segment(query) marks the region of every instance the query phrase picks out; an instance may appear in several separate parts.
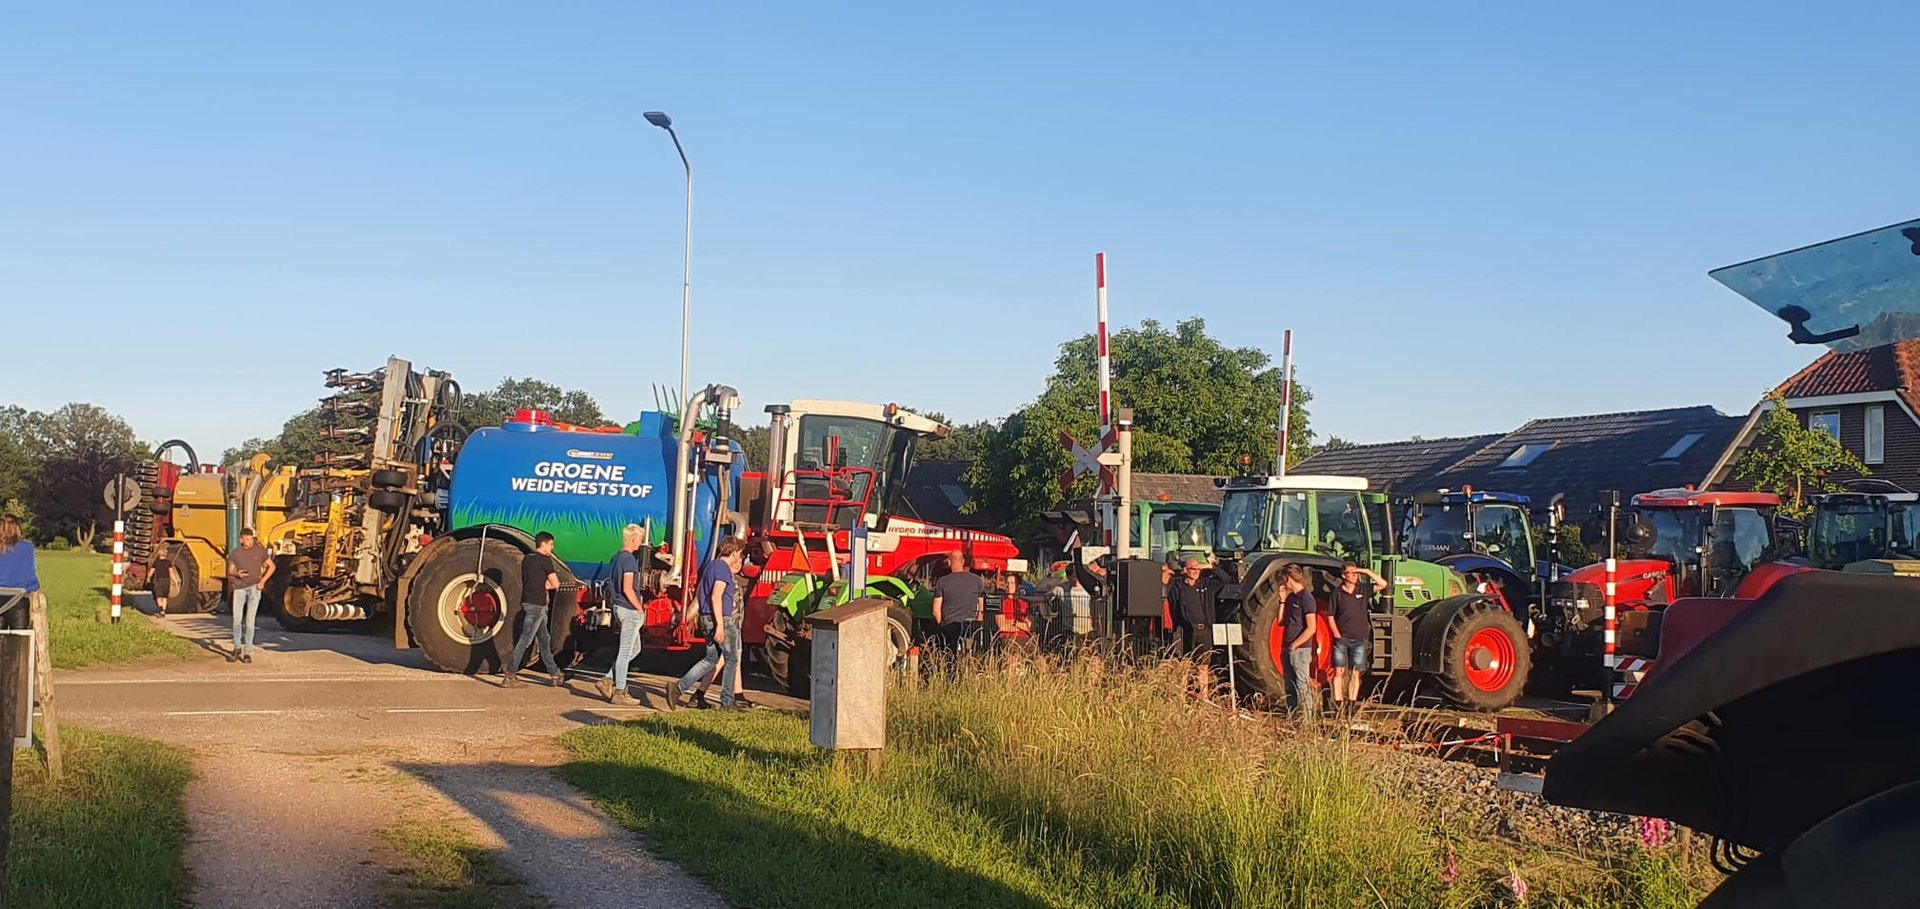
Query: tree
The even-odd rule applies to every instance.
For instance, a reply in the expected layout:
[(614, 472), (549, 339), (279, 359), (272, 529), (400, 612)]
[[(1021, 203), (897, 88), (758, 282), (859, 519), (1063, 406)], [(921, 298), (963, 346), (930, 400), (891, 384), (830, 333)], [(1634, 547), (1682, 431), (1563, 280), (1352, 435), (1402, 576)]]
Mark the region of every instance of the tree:
[(1832, 479), (1835, 474), (1865, 476), (1871, 471), (1828, 432), (1804, 426), (1779, 392), (1771, 392), (1762, 404), (1767, 410), (1756, 429), (1753, 440), (1734, 467), (1732, 478), (1753, 483), (1755, 488), (1779, 495), (1783, 502), (1781, 513), (1796, 520), (1806, 520), (1813, 510), (1807, 496), (1844, 489)]
[(131, 469), (147, 453), (125, 421), (93, 404), (71, 403), (50, 414), (36, 415), (32, 420), (43, 456), (26, 501), (42, 535), (70, 536), (88, 532), (108, 514), (101, 494), (113, 477)]
[[(1277, 441), (1280, 374), (1266, 353), (1255, 348), (1231, 348), (1207, 334), (1203, 318), (1181, 320), (1171, 331), (1151, 319), (1111, 337), (1114, 405), (1135, 409), (1134, 471), (1223, 475), (1238, 473), (1243, 455), (1254, 465), (1270, 464)], [(1065, 431), (1086, 446), (1097, 442), (1097, 359), (1094, 335), (1088, 334), (1064, 343), (1046, 387), (1038, 399), (1013, 413), (989, 436), (967, 479), (975, 491), (975, 508), (1007, 518), (1008, 529), (1023, 535), (1038, 531), (1039, 515), (1063, 500), (1058, 478), (1073, 464), (1058, 438)], [(1288, 463), (1298, 462), (1314, 449), (1308, 413), (1311, 392), (1295, 384), (1288, 447)], [(1091, 495), (1094, 479), (1082, 476), (1074, 489), (1075, 495)]]
[(494, 390), (465, 396), (455, 419), (469, 429), (497, 426), (511, 419), (519, 409), (543, 410), (557, 421), (577, 425), (593, 427), (604, 425), (607, 421), (598, 404), (592, 396), (582, 390), (564, 390), (553, 384), (533, 378), (520, 379), (509, 377), (503, 379)]
[(1323, 442), (1313, 447), (1314, 454), (1332, 451), (1354, 448), (1356, 444), (1337, 436), (1330, 436)]
[(45, 416), (15, 405), (0, 406), (0, 502), (6, 502), (11, 513), (24, 520), (31, 520), (32, 514), (26, 503), (28, 491), (36, 482), (44, 453), (36, 422)]
[(748, 470), (768, 471), (768, 463), (770, 443), (770, 429), (764, 425), (745, 429), (738, 439), (744, 452)]
[(910, 411), (950, 427), (949, 434), (943, 438), (922, 438), (916, 448), (916, 460), (975, 461), (985, 454), (987, 444), (999, 426), (990, 420), (955, 425), (942, 412), (905, 408)]

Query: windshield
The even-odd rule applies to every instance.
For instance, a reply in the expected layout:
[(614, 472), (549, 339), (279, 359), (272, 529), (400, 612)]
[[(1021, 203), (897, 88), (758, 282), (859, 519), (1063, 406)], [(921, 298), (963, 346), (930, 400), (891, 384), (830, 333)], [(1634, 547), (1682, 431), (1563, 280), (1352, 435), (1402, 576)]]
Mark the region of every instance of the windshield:
[(1224, 550), (1245, 550), (1311, 552), (1309, 493), (1302, 491), (1247, 490), (1228, 492), (1218, 522), (1218, 548)]
[(1439, 558), (1471, 551), (1467, 535), (1467, 509), (1463, 506), (1426, 506), (1419, 512), (1418, 521), (1407, 534), (1407, 553), (1409, 557), (1424, 561), (1433, 561)]
[(1852, 562), (1881, 557), (1887, 547), (1888, 514), (1870, 504), (1823, 505), (1816, 513), (1809, 543), (1809, 556), (1816, 565), (1836, 568)]
[(1467, 534), (1468, 507), (1461, 505), (1422, 506), (1419, 515), (1419, 522), (1409, 530), (1407, 548), (1409, 557), (1427, 561), (1453, 555), (1472, 553), (1492, 556), (1524, 570), (1531, 570), (1532, 550), (1528, 519), (1522, 508), (1512, 504), (1490, 503), (1474, 507), (1474, 534), (1471, 540)]
[(1711, 271), (1710, 276), (1792, 327), (1790, 337), (1800, 344), (1825, 344), (1835, 351), (1856, 351), (1920, 336), (1920, 272), (1913, 267), (1916, 237), (1920, 237), (1920, 221), (1910, 221)]
[[(800, 417), (794, 469), (801, 472), (793, 477), (794, 522), (805, 524), (831, 524), (850, 529), (863, 519), (863, 505), (872, 501), (876, 479), (885, 483), (890, 453), (903, 462), (912, 449), (891, 453), (886, 443), (890, 430), (883, 422), (848, 416), (813, 414)], [(830, 480), (822, 471), (842, 468), (855, 471)]]
[(1639, 518), (1640, 530), (1639, 534), (1623, 533), (1622, 551), (1628, 558), (1652, 558), (1663, 559), (1679, 564), (1690, 564), (1699, 559), (1698, 549), (1703, 539), (1701, 517), (1697, 509), (1643, 508), (1635, 511)]
[(1891, 554), (1901, 558), (1920, 558), (1920, 503), (1906, 503), (1894, 507), (1894, 527), (1892, 533), (1893, 539)]
[(1216, 548), (1224, 551), (1261, 549), (1266, 519), (1268, 493), (1260, 490), (1247, 491), (1231, 491), (1226, 494), (1217, 524)]
[(1162, 559), (1167, 553), (1208, 549), (1214, 544), (1216, 519), (1214, 515), (1177, 512), (1156, 512), (1150, 518), (1148, 545), (1150, 558)]

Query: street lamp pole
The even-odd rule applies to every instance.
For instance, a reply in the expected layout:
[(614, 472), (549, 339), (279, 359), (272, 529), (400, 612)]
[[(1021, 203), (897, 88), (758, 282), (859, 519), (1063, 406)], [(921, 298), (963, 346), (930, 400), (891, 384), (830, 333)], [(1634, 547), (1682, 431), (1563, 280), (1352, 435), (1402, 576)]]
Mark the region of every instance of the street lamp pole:
[(690, 164), (670, 118), (665, 112), (651, 111), (644, 114), (648, 122), (668, 132), (683, 163), (687, 180), (685, 226), (685, 247), (683, 267), (683, 305), (682, 336), (679, 391), (683, 403), (689, 393), (689, 367), (691, 307), (690, 300), (691, 276), (691, 246), (693, 211), (693, 177)]

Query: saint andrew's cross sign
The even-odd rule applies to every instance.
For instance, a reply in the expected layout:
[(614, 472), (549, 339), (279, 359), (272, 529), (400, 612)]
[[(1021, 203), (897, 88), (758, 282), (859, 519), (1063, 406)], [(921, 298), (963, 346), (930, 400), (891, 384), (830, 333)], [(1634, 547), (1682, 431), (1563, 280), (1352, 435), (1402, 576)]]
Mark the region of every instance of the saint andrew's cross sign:
[(1091, 452), (1077, 442), (1071, 435), (1063, 431), (1060, 435), (1061, 445), (1072, 454), (1075, 463), (1073, 468), (1061, 475), (1060, 482), (1063, 494), (1069, 494), (1076, 479), (1082, 474), (1097, 473), (1100, 481), (1098, 494), (1103, 497), (1113, 495), (1117, 487), (1117, 476), (1114, 469), (1119, 460), (1117, 431), (1110, 428)]

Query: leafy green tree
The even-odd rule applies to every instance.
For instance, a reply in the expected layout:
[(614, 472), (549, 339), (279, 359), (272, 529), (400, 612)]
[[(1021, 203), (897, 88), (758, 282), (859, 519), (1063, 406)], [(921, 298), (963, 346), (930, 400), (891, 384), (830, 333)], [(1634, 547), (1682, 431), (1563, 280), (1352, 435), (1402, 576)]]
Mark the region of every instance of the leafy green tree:
[(770, 429), (766, 426), (758, 426), (743, 430), (738, 439), (744, 451), (748, 470), (767, 471), (770, 443)]
[(521, 409), (543, 410), (559, 422), (594, 427), (603, 425), (608, 421), (592, 395), (580, 390), (565, 390), (556, 385), (537, 379), (503, 378), (494, 390), (465, 396), (455, 419), (469, 429), (497, 426), (509, 420)]
[[(1587, 546), (1581, 526), (1572, 522), (1561, 526), (1559, 534), (1561, 564), (1576, 568), (1583, 567), (1600, 560)], [(1550, 558), (1546, 523), (1543, 521), (1530, 526), (1536, 554), (1542, 559)]]
[(1803, 425), (1799, 416), (1789, 409), (1783, 396), (1774, 391), (1764, 399), (1770, 406), (1757, 427), (1752, 442), (1736, 463), (1732, 475), (1734, 479), (1751, 482), (1756, 489), (1775, 493), (1782, 498), (1782, 514), (1797, 520), (1805, 520), (1813, 512), (1808, 496), (1844, 489), (1832, 478), (1836, 475), (1867, 476), (1870, 472), (1867, 466), (1827, 432)]
[(41, 533), (52, 536), (88, 536), (108, 514), (102, 494), (111, 478), (131, 469), (147, 453), (126, 421), (93, 404), (70, 403), (49, 414), (34, 414), (29, 418), (42, 454), (32, 487), (27, 492), (26, 502)]
[[(1226, 475), (1241, 472), (1244, 457), (1255, 471), (1270, 463), (1277, 440), (1281, 372), (1260, 349), (1228, 347), (1207, 333), (1204, 320), (1195, 316), (1168, 329), (1152, 319), (1112, 335), (1113, 405), (1135, 409), (1134, 471)], [(1038, 531), (1039, 515), (1063, 500), (1058, 478), (1073, 465), (1070, 454), (1059, 444), (1062, 431), (1089, 446), (1098, 442), (1096, 338), (1090, 333), (1064, 343), (1046, 387), (1038, 399), (1013, 413), (990, 435), (968, 478), (975, 491), (975, 509), (1006, 518), (1006, 528), (1021, 535)], [(1311, 392), (1295, 384), (1288, 450), (1289, 464), (1307, 456), (1314, 448), (1307, 407)], [(1095, 478), (1081, 477), (1073, 494), (1091, 495)]]
[(35, 421), (43, 416), (16, 405), (0, 406), (0, 502), (6, 502), (11, 513), (24, 520), (32, 519), (31, 510), (25, 502), (36, 479), (45, 456)]

